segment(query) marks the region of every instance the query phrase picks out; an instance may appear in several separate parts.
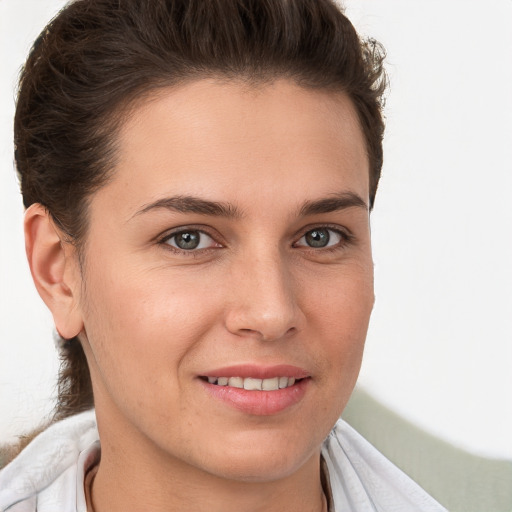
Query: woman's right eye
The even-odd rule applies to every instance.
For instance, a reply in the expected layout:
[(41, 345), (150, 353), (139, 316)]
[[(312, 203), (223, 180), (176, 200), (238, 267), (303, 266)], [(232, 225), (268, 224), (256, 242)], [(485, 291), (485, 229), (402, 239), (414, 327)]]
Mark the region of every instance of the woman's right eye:
[(222, 247), (213, 238), (204, 232), (199, 230), (185, 230), (174, 233), (165, 238), (162, 242), (180, 251), (193, 251), (218, 247)]

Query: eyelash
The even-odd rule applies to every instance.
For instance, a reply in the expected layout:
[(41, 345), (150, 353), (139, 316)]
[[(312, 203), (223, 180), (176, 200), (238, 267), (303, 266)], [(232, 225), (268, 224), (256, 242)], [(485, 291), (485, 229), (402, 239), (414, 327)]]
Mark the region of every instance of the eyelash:
[[(164, 235), (158, 239), (158, 243), (166, 248), (166, 249), (178, 254), (194, 257), (205, 254), (213, 250), (219, 249), (225, 247), (219, 242), (217, 242), (216, 237), (206, 231), (202, 228), (192, 226), (190, 227), (180, 228)], [(307, 227), (307, 229), (302, 231), (302, 235), (293, 243), (292, 247), (301, 247), (306, 250), (325, 253), (332, 252), (342, 249), (353, 242), (355, 237), (350, 233), (337, 227), (326, 225), (319, 225), (317, 226)], [(187, 250), (170, 245), (169, 241), (181, 234), (194, 232), (205, 235), (211, 239), (217, 246), (195, 249), (197, 248)], [(338, 242), (332, 246), (317, 248), (305, 245), (297, 245), (299, 241), (314, 231), (321, 231), (324, 230), (334, 233), (341, 238)]]

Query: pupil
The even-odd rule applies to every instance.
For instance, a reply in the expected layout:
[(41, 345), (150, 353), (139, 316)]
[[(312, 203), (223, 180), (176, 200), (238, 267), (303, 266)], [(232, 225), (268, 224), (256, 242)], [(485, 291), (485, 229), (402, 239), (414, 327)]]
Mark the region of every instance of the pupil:
[(319, 248), (324, 247), (329, 243), (330, 237), (329, 233), (327, 229), (314, 229), (316, 230), (309, 231), (306, 235), (306, 240), (307, 244), (311, 247)]
[(199, 244), (200, 240), (200, 236), (198, 232), (194, 231), (184, 232), (176, 235), (176, 244), (180, 249), (189, 250), (197, 248)]

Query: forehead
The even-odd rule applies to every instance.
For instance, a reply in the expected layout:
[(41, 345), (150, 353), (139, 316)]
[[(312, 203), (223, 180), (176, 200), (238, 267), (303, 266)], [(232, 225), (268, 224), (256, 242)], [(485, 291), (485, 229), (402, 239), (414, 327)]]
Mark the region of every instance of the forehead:
[(304, 195), (304, 184), (318, 188), (318, 194), (326, 194), (333, 190), (351, 188), (366, 200), (368, 196), (368, 162), (364, 140), (355, 108), (345, 94), (303, 88), (285, 79), (256, 86), (243, 83), (201, 80), (176, 88), (162, 89), (134, 107), (119, 131), (117, 163), (113, 180), (106, 188), (113, 186), (124, 191), (123, 206), (132, 203), (135, 208), (144, 195), (149, 202), (168, 192), (198, 195), (205, 192), (221, 201), (227, 195), (256, 194), (262, 185), (268, 193), (272, 187), (279, 187), (290, 195)]

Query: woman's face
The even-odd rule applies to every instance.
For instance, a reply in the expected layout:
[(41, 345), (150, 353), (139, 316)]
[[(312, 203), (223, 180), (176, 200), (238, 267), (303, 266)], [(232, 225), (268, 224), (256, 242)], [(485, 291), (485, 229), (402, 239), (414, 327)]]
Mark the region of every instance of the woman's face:
[(78, 310), (84, 325), (82, 336), (91, 371), (100, 431), (104, 446), (127, 446), (140, 457), (151, 456), (183, 468), (241, 480), (257, 481), (289, 475), (318, 456), (320, 445), (342, 411), (357, 378), (374, 294), (368, 208), (368, 164), (363, 137), (353, 105), (344, 95), (304, 89), (285, 80), (257, 87), (203, 80), (179, 88), (163, 90), (135, 109), (121, 129), (114, 179), (92, 196), (82, 284), (77, 276), (74, 293), (81, 293)]

